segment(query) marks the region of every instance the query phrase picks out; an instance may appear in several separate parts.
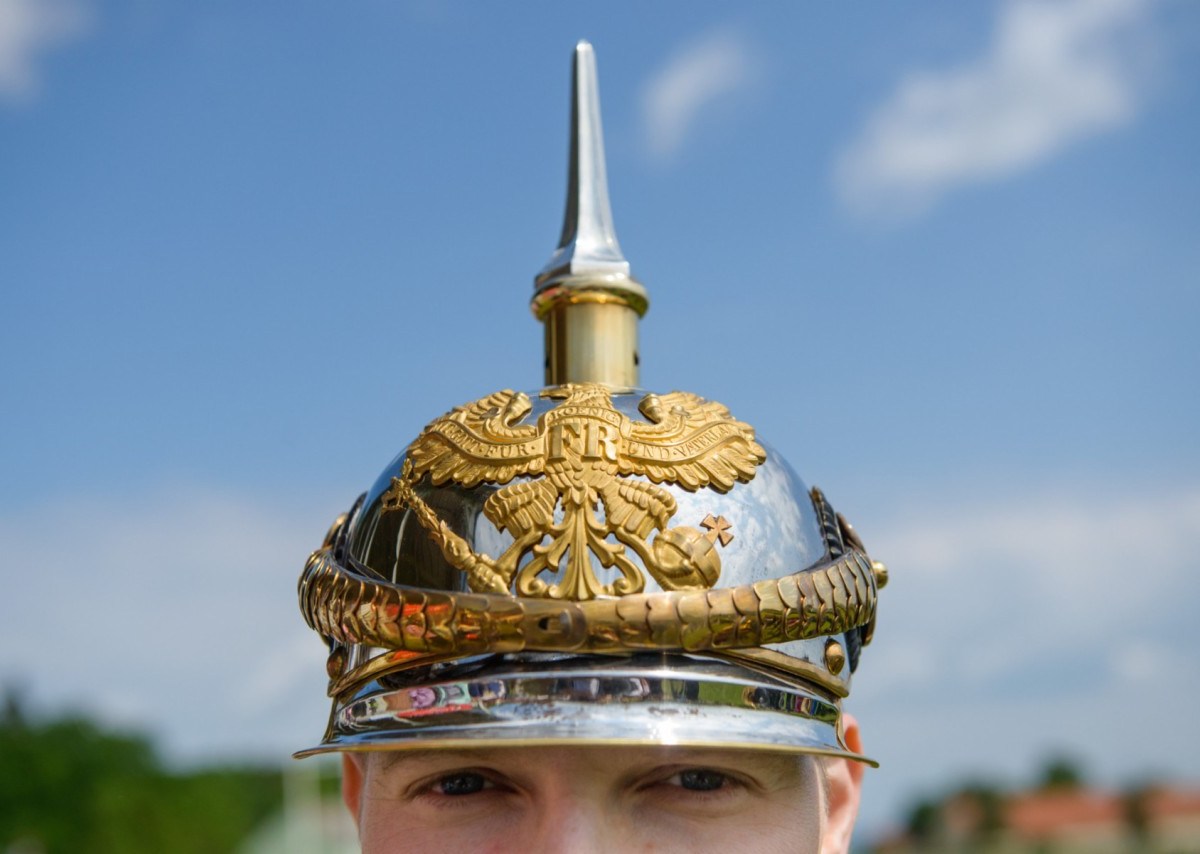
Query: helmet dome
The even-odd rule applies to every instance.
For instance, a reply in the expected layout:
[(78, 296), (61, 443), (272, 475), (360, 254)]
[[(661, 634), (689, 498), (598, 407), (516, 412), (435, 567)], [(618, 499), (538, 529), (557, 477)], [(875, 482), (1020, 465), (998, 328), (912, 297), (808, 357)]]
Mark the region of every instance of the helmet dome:
[[(840, 753), (836, 701), (845, 695), (874, 611), (876, 576), (859, 542), (818, 490), (808, 490), (783, 459), (719, 404), (685, 393), (655, 394), (594, 384), (572, 384), (529, 393), (502, 391), (458, 408), (436, 420), (388, 467), (312, 559), (301, 584), (302, 606), (311, 624), (331, 641), (330, 675), (336, 710), (321, 750), (453, 740), (663, 743), (663, 711), (688, 708), (693, 723), (670, 739), (709, 744), (716, 733), (741, 745)], [(610, 729), (594, 707), (619, 701), (623, 726)], [(565, 699), (585, 682), (598, 697)], [(739, 698), (734, 705), (699, 699), (713, 693)]]

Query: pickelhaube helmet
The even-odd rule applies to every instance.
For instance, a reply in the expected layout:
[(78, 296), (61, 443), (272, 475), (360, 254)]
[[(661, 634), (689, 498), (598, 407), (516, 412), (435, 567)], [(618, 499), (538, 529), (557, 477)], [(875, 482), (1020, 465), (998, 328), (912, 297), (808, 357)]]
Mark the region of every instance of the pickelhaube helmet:
[(840, 710), (863, 646), (870, 642), (884, 566), (870, 560), (857, 534), (817, 488), (808, 489), (781, 457), (724, 406), (687, 392), (654, 393), (638, 388), (637, 325), (649, 302), (616, 241), (608, 199), (594, 54), (582, 41), (575, 50), (568, 195), (559, 247), (536, 278), (532, 309), (545, 326), (546, 388), (528, 392), (503, 390), (457, 407), (430, 422), (330, 530), (300, 576), (299, 597), (304, 618), (325, 639), (332, 711), (323, 742), (297, 756), (333, 751), (476, 746), (630, 744), (713, 746), (844, 756), (870, 762), (846, 747)]

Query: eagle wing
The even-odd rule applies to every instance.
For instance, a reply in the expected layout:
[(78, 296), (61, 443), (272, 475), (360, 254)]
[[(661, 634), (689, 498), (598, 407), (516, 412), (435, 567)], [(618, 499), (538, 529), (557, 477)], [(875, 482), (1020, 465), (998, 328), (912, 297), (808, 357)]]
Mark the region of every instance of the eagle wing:
[(748, 482), (754, 475), (756, 467), (766, 459), (765, 450), (756, 441), (751, 425), (735, 420), (724, 405), (684, 392), (672, 392), (658, 397), (658, 420), (654, 422), (633, 422), (629, 438), (625, 441), (618, 461), (621, 474), (642, 474), (655, 483), (668, 482), (677, 483), (690, 491), (709, 486), (724, 493), (737, 482)]
[(531, 405), (527, 394), (504, 390), (454, 409), (430, 423), (409, 447), (407, 454), (415, 478), (428, 473), (436, 486), (450, 481), (470, 488), (482, 482), (505, 483), (520, 475), (540, 473), (544, 467), (543, 438), (535, 425), (522, 425), (516, 423), (530, 411)]

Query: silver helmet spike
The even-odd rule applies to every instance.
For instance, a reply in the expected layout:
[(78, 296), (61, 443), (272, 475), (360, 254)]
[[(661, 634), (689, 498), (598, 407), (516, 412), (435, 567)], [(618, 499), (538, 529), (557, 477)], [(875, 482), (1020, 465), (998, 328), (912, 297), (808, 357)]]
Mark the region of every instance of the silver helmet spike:
[(629, 276), (630, 267), (620, 248), (614, 229), (608, 191), (595, 55), (591, 43), (580, 39), (574, 53), (568, 191), (562, 232), (558, 247), (535, 281), (539, 289), (551, 281), (575, 276), (606, 275)]
[(608, 191), (595, 55), (590, 42), (580, 39), (574, 51), (568, 190), (562, 232), (556, 251), (535, 279), (534, 314), (546, 323), (546, 383), (601, 382), (616, 386), (637, 385), (637, 321), (649, 305), (645, 289), (630, 273), (630, 265), (622, 253), (614, 229)]

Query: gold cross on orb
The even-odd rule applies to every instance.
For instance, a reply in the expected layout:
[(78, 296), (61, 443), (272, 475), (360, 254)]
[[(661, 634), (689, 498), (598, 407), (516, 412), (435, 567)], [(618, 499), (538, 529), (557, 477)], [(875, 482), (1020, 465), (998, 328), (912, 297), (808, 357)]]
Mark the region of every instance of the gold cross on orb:
[(701, 523), (702, 527), (708, 529), (708, 533), (705, 535), (709, 540), (715, 544), (719, 538), (720, 546), (726, 546), (735, 538), (730, 532), (732, 525), (722, 514), (716, 517), (709, 513)]

